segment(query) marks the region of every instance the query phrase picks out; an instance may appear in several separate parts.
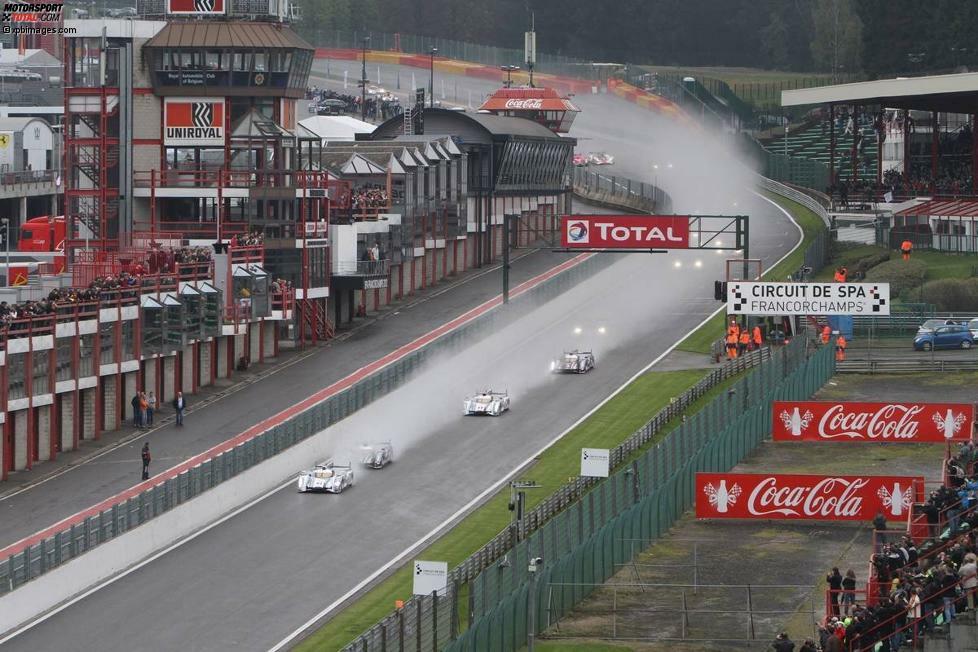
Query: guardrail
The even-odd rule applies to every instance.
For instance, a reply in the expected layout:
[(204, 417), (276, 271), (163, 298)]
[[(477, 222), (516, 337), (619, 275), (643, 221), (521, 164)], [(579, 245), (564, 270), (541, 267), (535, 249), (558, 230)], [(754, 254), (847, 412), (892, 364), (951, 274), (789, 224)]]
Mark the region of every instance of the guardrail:
[(585, 200), (601, 204), (610, 204), (643, 212), (654, 213), (659, 209), (663, 213), (667, 213), (671, 202), (666, 193), (652, 184), (633, 180), (629, 178), (608, 174), (589, 167), (574, 167), (573, 192)]
[(72, 524), (61, 522), (0, 552), (0, 596), (110, 540), (170, 510), (330, 426), (401, 385), (431, 357), (443, 351), (452, 351), (474, 339), (496, 331), (501, 320), (513, 320), (533, 308), (539, 300), (559, 295), (587, 276), (612, 262), (609, 257), (584, 255), (564, 263), (550, 272), (547, 278), (514, 288), (508, 310), (493, 310), (502, 302), (496, 299), (463, 316), (464, 321), (452, 329), (446, 328), (411, 351), (390, 362), (381, 362), (355, 380), (341, 381), (241, 434), (120, 495), (106, 500), (80, 514)]

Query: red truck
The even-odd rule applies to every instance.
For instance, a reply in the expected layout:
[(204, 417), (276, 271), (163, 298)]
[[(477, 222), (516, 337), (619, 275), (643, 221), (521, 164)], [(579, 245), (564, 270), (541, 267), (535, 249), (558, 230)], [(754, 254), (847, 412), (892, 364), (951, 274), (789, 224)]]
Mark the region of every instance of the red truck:
[[(62, 254), (51, 259), (54, 269), (59, 273), (64, 271), (66, 261), (64, 255), (66, 235), (66, 225), (64, 216), (41, 216), (27, 220), (21, 227), (17, 251), (25, 253), (36, 252), (57, 252)], [(26, 279), (30, 266), (24, 263), (21, 270), (16, 264), (11, 265), (11, 279)], [(36, 271), (37, 265), (32, 266)]]

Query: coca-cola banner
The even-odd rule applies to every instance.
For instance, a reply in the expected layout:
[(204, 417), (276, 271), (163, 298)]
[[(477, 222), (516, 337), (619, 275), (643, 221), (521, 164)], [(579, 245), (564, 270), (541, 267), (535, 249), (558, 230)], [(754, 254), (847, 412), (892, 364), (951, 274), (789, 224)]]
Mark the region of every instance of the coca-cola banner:
[(926, 442), (966, 441), (971, 439), (974, 419), (974, 406), (970, 404), (924, 403), (880, 403), (819, 401), (785, 402), (774, 401), (773, 406), (773, 440), (778, 441), (870, 441), (915, 443)]
[(774, 474), (698, 473), (696, 477), (696, 518), (770, 519), (853, 520), (871, 521), (881, 511), (888, 520), (905, 520), (913, 502), (923, 500), (924, 477), (884, 476), (842, 476)]

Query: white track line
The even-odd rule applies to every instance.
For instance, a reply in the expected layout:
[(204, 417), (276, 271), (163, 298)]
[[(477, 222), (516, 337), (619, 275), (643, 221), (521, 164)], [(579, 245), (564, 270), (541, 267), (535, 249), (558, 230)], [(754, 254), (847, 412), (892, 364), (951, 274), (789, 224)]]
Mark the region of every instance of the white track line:
[[(703, 326), (726, 308), (722, 307), (717, 309), (619, 387), (583, 416), (505, 476), (489, 487), (433, 529), (359, 583), (342, 596), (330, 604), (272, 647), (268, 652), (278, 652), (322, 619), (374, 581), (378, 577), (402, 561), (434, 537), (453, 524), (488, 496), (496, 492), (515, 475), (584, 421), (592, 415), (639, 377), (645, 373), (670, 353), (691, 334)], [(795, 245), (771, 267), (778, 265), (795, 251), (804, 242), (804, 231), (787, 211), (774, 201), (759, 193), (752, 191), (759, 197), (770, 203), (783, 213), (798, 230), (801, 237)]]

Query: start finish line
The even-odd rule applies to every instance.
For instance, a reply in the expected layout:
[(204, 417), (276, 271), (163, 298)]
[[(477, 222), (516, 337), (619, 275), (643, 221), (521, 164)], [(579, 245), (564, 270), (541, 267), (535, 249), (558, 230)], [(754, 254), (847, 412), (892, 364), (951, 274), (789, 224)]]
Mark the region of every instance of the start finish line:
[(744, 282), (731, 282), (728, 286), (727, 313), (745, 315), (843, 315), (888, 316), (890, 312), (889, 283), (798, 283)]

